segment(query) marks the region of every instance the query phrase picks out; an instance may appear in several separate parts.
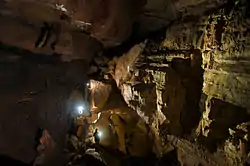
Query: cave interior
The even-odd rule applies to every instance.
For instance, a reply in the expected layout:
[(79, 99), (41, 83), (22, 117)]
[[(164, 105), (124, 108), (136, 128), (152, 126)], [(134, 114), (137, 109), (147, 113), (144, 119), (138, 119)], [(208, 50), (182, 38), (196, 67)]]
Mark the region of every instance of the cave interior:
[(0, 0), (0, 140), (0, 165), (65, 166), (183, 166), (246, 166), (250, 164), (250, 1), (244, 0), (90, 0)]

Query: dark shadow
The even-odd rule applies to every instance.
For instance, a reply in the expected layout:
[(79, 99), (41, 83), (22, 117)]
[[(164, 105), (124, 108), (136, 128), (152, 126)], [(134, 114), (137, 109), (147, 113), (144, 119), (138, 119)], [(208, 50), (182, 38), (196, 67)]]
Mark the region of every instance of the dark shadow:
[(218, 146), (222, 145), (225, 141), (230, 136), (229, 132), (229, 128), (233, 129), (239, 124), (249, 121), (250, 117), (250, 115), (248, 114), (246, 109), (226, 102), (218, 99), (212, 98), (209, 105), (211, 111), (209, 115), (209, 119), (211, 119), (214, 121), (204, 130), (209, 130), (208, 135), (207, 137), (202, 137), (202, 136), (198, 138), (199, 142), (205, 146), (210, 152), (214, 152), (217, 150)]
[[(119, 160), (121, 166), (153, 166), (156, 162), (157, 160), (155, 154), (151, 154), (147, 156), (138, 156), (126, 155), (117, 149), (109, 148), (110, 147), (105, 147), (101, 145), (92, 145), (91, 147), (96, 149), (96, 150), (102, 154), (107, 157), (109, 156), (111, 156), (116, 159)], [(112, 159), (110, 157), (108, 158)]]
[(111, 83), (110, 83), (112, 87), (112, 89), (109, 96), (107, 101), (106, 102), (106, 103), (101, 110), (98, 111), (105, 110), (106, 110), (118, 108), (126, 108), (128, 107), (121, 93), (121, 90), (119, 89), (113, 79)]
[[(47, 55), (46, 54), (34, 53), (28, 50), (20, 48), (15, 46), (9, 45), (4, 44), (0, 42), (0, 50), (1, 50), (7, 53), (8, 56), (17, 55), (21, 57), (27, 61), (29, 61), (40, 64), (53, 64), (60, 63), (60, 59), (61, 55), (57, 54)], [(5, 55), (0, 55), (3, 56)], [(9, 53), (11, 54), (8, 54)]]
[(150, 32), (146, 34), (138, 35), (138, 33), (137, 33), (139, 29), (140, 25), (139, 23), (134, 23), (133, 30), (131, 35), (128, 40), (127, 40), (120, 45), (116, 47), (107, 49), (108, 50), (104, 50), (104, 55), (111, 58), (115, 56), (120, 56), (124, 53), (128, 52), (133, 46), (139, 43), (143, 42), (147, 39), (154, 40), (155, 42), (159, 42), (159, 43), (164, 40), (166, 32), (166, 27), (164, 27), (155, 31)]
[(151, 156), (143, 157), (131, 156), (129, 157), (125, 157), (122, 162), (121, 166), (153, 166), (156, 160)]
[(221, 40), (224, 29), (224, 27), (226, 23), (226, 22), (223, 17), (222, 15), (215, 27), (215, 37), (219, 47), (223, 46), (222, 45), (222, 44)]
[(16, 160), (8, 156), (4, 155), (0, 155), (0, 161), (1, 165), (6, 166), (31, 166), (31, 164), (27, 164), (22, 162), (18, 160)]
[(204, 72), (201, 66), (202, 64), (202, 56), (200, 50), (196, 49), (192, 49), (187, 52), (188, 55), (193, 55), (193, 58), (184, 59), (182, 58), (174, 58), (171, 63), (171, 67), (176, 71), (182, 80), (182, 84), (186, 91), (186, 97), (185, 95), (186, 101), (184, 107), (185, 110), (182, 111), (181, 118), (181, 122), (183, 129), (183, 134), (189, 134), (192, 130), (198, 126), (201, 115), (199, 105), (202, 92), (203, 82), (203, 72)]
[(35, 48), (43, 48), (47, 43), (51, 35), (51, 32), (50, 32), (52, 28), (51, 27), (47, 22), (44, 22), (43, 25), (43, 27), (41, 27), (40, 34), (36, 42), (35, 43)]
[(43, 135), (43, 129), (39, 127), (36, 132), (35, 139), (34, 149), (38, 149), (36, 148), (38, 147), (40, 143), (40, 139)]
[(168, 153), (163, 155), (159, 160), (155, 166), (167, 166), (165, 165), (170, 166), (181, 166), (180, 162), (178, 161), (178, 157), (177, 152), (178, 151), (174, 150)]
[(97, 159), (91, 155), (87, 155), (87, 154), (85, 155), (81, 158), (74, 161), (72, 165), (77, 166), (106, 166), (106, 164), (105, 164), (101, 161)]

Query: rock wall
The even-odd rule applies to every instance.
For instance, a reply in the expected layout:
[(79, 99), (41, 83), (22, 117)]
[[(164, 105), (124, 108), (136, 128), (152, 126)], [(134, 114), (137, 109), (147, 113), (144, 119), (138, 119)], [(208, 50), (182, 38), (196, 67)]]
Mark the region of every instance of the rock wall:
[[(249, 5), (247, 1), (237, 1), (226, 4), (225, 7), (210, 15), (205, 22), (205, 29), (203, 35), (203, 41), (201, 46), (202, 52), (204, 73), (203, 94), (203, 105), (202, 109), (203, 113), (198, 134), (204, 136), (206, 142), (211, 148), (211, 144), (216, 147), (225, 145), (225, 149), (228, 154), (237, 158), (244, 161), (246, 156), (249, 151), (248, 144), (249, 146), (249, 131), (246, 123), (250, 121), (249, 108), (249, 104), (248, 100), (249, 96), (249, 72), (248, 68), (249, 58), (249, 53), (248, 49), (249, 45)], [(241, 130), (242, 134), (239, 135), (231, 134), (237, 132), (240, 128), (245, 128), (245, 130)]]
[[(241, 1), (227, 2), (221, 1), (214, 7), (214, 3), (206, 2), (201, 2), (201, 4), (208, 4), (207, 9), (202, 11), (198, 10), (192, 14), (179, 11), (183, 15), (182, 19), (175, 21), (167, 28), (164, 41), (160, 41), (152, 39), (147, 40), (145, 48), (139, 53), (132, 66), (124, 62), (124, 66), (128, 65), (129, 70), (125, 71), (121, 75), (130, 74), (119, 86), (126, 102), (154, 131), (159, 141), (166, 145), (166, 139), (164, 139), (166, 135), (184, 136), (195, 140), (199, 143), (206, 146), (211, 152), (223, 152), (222, 156), (227, 156), (227, 161), (229, 165), (236, 165), (244, 162), (245, 158), (249, 152), (249, 122), (250, 118), (249, 111), (249, 81), (248, 57), (249, 33), (249, 3), (243, 0)], [(194, 6), (186, 9), (188, 11), (196, 10)], [(125, 59), (126, 53), (119, 59)], [(160, 151), (164, 152), (164, 145)], [(114, 75), (116, 78), (121, 76)], [(240, 154), (236, 152), (240, 150)]]

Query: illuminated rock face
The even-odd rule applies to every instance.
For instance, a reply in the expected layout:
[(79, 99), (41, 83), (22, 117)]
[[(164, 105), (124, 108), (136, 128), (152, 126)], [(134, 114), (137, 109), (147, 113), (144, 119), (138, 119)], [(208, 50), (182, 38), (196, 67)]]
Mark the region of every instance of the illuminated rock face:
[(222, 145), (225, 141), (225, 150), (229, 157), (241, 160), (245, 158), (249, 150), (247, 147), (249, 143), (249, 130), (243, 129), (247, 127), (250, 119), (249, 110), (249, 104), (248, 100), (249, 96), (249, 71), (248, 66), (249, 62), (248, 58), (249, 54), (248, 48), (250, 43), (241, 41), (249, 41), (249, 34), (246, 29), (249, 29), (247, 15), (249, 15), (248, 9), (244, 1), (238, 3), (229, 5), (225, 10), (220, 10), (209, 16), (204, 23), (204, 28), (207, 30), (202, 34), (203, 41), (201, 45), (203, 61), (204, 74), (203, 93), (201, 101), (202, 105), (201, 109), (204, 113), (200, 122), (200, 126), (197, 131), (198, 135), (202, 137), (202, 141), (205, 141), (211, 148), (211, 143), (213, 146)]
[(89, 87), (91, 94), (91, 110), (93, 111), (97, 110), (101, 110), (102, 108), (106, 103), (110, 95), (111, 91), (111, 85), (103, 83), (99, 81), (94, 80), (90, 80), (90, 89)]
[[(248, 79), (249, 72), (248, 67), (248, 42), (240, 42), (249, 40), (248, 25), (248, 10), (244, 1), (235, 4), (228, 3), (225, 7), (210, 15), (202, 17), (196, 23), (192, 21), (182, 22), (177, 23), (168, 28), (165, 41), (163, 43), (170, 53), (173, 50), (182, 52), (179, 58), (189, 58), (185, 52), (189, 49), (190, 57), (190, 64), (195, 70), (188, 70), (193, 81), (203, 72), (197, 72), (198, 66), (202, 65), (204, 72), (200, 83), (203, 85), (200, 103), (200, 108), (195, 108), (201, 111), (202, 115), (199, 125), (197, 129), (198, 140), (204, 144), (212, 150), (216, 150), (219, 146), (224, 146), (226, 154), (230, 159), (231, 165), (235, 165), (238, 159), (243, 158), (242, 162), (249, 151), (247, 147), (249, 143), (249, 130), (246, 129), (250, 120), (249, 113), (248, 90), (249, 92)], [(192, 121), (191, 109), (187, 109), (186, 114), (187, 120)], [(183, 70), (178, 70), (179, 74), (183, 75)], [(176, 70), (173, 63), (170, 65)], [(236, 151), (241, 151), (240, 156)], [(181, 120), (184, 124), (185, 118)], [(235, 136), (240, 133), (241, 136)], [(188, 96), (191, 97), (190, 93)]]
[[(248, 100), (249, 96), (248, 67), (248, 43), (249, 37), (248, 28), (248, 8), (244, 7), (246, 2), (243, 1), (238, 3), (228, 3), (220, 10), (216, 10), (210, 14), (200, 17), (190, 16), (190, 20), (177, 21), (167, 28), (165, 41), (159, 43), (149, 40), (132, 65), (126, 61), (122, 61), (124, 70), (118, 69), (115, 70), (124, 71), (114, 75), (115, 80), (123, 80), (116, 84), (120, 88), (125, 101), (142, 119), (154, 129), (156, 135), (160, 135), (159, 141), (163, 135), (182, 135), (191, 132), (193, 137), (203, 144), (215, 150), (220, 146), (224, 145), (226, 155), (230, 158), (229, 164), (234, 165), (239, 158), (246, 156), (249, 151), (246, 147), (249, 143), (249, 123), (249, 104)], [(129, 54), (124, 54), (119, 61), (128, 59)], [(241, 151), (241, 157), (236, 153), (237, 149)], [(238, 133), (242, 133), (239, 139), (235, 137)], [(126, 65), (130, 70), (125, 70)], [(238, 143), (232, 143), (232, 139)], [(123, 76), (127, 76), (125, 80)]]
[[(117, 83), (121, 90), (125, 101), (131, 108), (137, 112), (139, 116), (143, 118), (147, 124), (154, 126), (158, 130), (161, 125), (168, 125), (169, 133), (176, 135), (182, 134), (183, 130), (189, 130), (188, 126), (181, 126), (186, 123), (185, 121), (185, 117), (187, 121), (187, 106), (191, 108), (198, 104), (202, 82), (200, 82), (202, 71), (200, 66), (201, 64), (201, 54), (191, 50), (185, 51), (174, 51), (160, 50), (155, 53), (147, 50), (153, 50), (153, 46), (149, 46), (154, 42), (148, 42), (144, 50), (138, 53), (137, 57), (133, 63), (130, 63), (126, 60), (130, 54), (125, 54), (120, 59), (116, 60), (117, 62), (122, 61), (124, 70), (122, 70), (120, 65), (115, 69), (120, 71), (120, 75), (116, 70), (114, 73), (115, 80), (121, 80), (124, 82), (121, 86), (121, 81)], [(125, 71), (125, 67), (132, 64), (133, 71)], [(197, 112), (189, 113), (189, 116), (193, 116), (195, 118), (199, 112), (197, 108)], [(187, 74), (190, 70), (196, 71), (196, 74)], [(187, 98), (194, 98), (195, 101), (187, 102)], [(125, 74), (129, 76), (124, 79)], [(166, 51), (165, 55), (162, 53)]]
[(238, 4), (238, 8), (233, 10), (225, 11), (220, 11), (210, 16), (205, 24), (207, 31), (204, 32), (204, 42), (201, 46), (203, 50), (203, 67), (205, 71), (204, 76), (204, 81), (205, 81), (203, 90), (206, 95), (212, 96), (236, 105), (244, 107), (248, 109), (250, 106), (248, 101), (249, 91), (248, 87), (249, 83), (249, 70), (248, 66), (249, 62), (248, 58), (249, 54), (249, 43), (244, 41), (249, 41), (248, 24), (249, 20), (247, 17), (247, 11), (246, 7), (243, 7)]

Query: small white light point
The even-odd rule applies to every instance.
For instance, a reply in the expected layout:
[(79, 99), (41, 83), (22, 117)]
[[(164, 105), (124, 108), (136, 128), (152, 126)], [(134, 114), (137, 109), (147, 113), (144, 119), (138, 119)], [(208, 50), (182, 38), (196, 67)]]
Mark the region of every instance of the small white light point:
[(82, 106), (78, 106), (77, 110), (78, 108), (78, 113), (81, 114), (83, 114), (84, 107)]
[(98, 133), (99, 138), (100, 136), (101, 138), (103, 134), (100, 130)]

